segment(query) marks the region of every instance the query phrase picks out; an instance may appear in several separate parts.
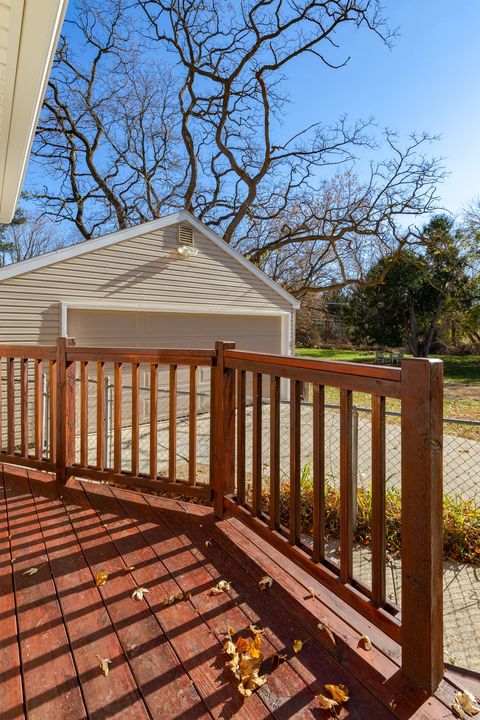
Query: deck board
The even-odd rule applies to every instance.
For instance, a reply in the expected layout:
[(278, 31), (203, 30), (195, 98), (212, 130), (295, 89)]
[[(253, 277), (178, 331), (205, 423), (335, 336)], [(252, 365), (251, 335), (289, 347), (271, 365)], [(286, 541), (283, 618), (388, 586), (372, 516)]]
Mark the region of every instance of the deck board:
[[(324, 718), (315, 698), (325, 683), (345, 683), (352, 697), (339, 718), (382, 720), (420, 718), (431, 720), (452, 717), (449, 709), (456, 687), (447, 676), (434, 697), (429, 699), (408, 685), (399, 671), (400, 648), (234, 517), (216, 522), (209, 507), (87, 482), (73, 481), (64, 488), (57, 485), (49, 474), (5, 465), (0, 473), (0, 719), (5, 720), (101, 720), (108, 718), (161, 720), (218, 718), (241, 720)], [(222, 647), (228, 625), (245, 631), (251, 622), (265, 629), (263, 672), (269, 673), (268, 683), (243, 703), (228, 672)], [(233, 583), (228, 593), (213, 596), (211, 589), (222, 578)], [(165, 607), (164, 598), (180, 591), (191, 594), (190, 598)], [(368, 653), (358, 648), (358, 638), (364, 633), (369, 634), (375, 647)], [(273, 588), (261, 593), (257, 581), (267, 573), (274, 579)], [(335, 633), (336, 644), (316, 628), (319, 621), (327, 623)], [(106, 584), (97, 589), (94, 576), (101, 567), (109, 572)], [(273, 671), (270, 657), (277, 652), (285, 652), (288, 659)], [(101, 675), (98, 656), (112, 660), (108, 677)], [(131, 597), (137, 585), (150, 590), (140, 602)], [(293, 639), (307, 640), (298, 656), (292, 649)], [(39, 569), (32, 577), (22, 573), (32, 566)]]

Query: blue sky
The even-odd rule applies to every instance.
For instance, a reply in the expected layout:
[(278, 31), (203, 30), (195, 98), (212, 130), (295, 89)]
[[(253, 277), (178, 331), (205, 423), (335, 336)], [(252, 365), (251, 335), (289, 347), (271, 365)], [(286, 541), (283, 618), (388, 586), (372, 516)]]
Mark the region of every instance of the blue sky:
[(400, 26), (400, 35), (391, 51), (371, 33), (363, 32), (349, 35), (348, 49), (352, 60), (341, 70), (321, 70), (308, 58), (303, 58), (290, 68), (288, 83), (291, 101), (285, 118), (286, 130), (304, 125), (306, 119), (333, 121), (344, 111), (352, 118), (375, 116), (380, 126), (398, 129), (403, 135), (422, 130), (442, 137), (431, 148), (433, 154), (445, 158), (445, 165), (450, 174), (439, 191), (446, 209), (456, 212), (480, 194), (480, 0), (393, 0), (385, 0), (384, 5), (391, 24)]
[[(380, 127), (396, 128), (404, 138), (412, 131), (426, 131), (442, 138), (430, 148), (432, 154), (444, 157), (444, 164), (450, 174), (440, 188), (440, 195), (445, 208), (455, 213), (480, 194), (480, 141), (479, 137), (480, 99), (480, 0), (384, 0), (385, 13), (392, 25), (399, 26), (400, 35), (390, 51), (373, 33), (367, 31), (342, 33), (346, 51), (338, 59), (351, 55), (349, 64), (338, 71), (323, 67), (311, 56), (301, 57), (288, 67), (286, 88), (291, 100), (284, 113), (283, 128), (285, 138), (313, 122), (332, 123), (346, 112), (352, 120), (374, 116)], [(30, 162), (25, 185), (35, 178), (38, 169)], [(67, 17), (74, 17), (76, 9), (76, 0), (70, 0)]]

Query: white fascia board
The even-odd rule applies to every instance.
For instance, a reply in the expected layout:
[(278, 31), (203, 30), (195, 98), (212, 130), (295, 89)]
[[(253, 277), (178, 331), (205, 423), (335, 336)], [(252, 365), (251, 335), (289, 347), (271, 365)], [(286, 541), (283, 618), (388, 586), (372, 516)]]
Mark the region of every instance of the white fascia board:
[(10, 265), (0, 269), (0, 281), (21, 275), (61, 261), (66, 260), (134, 238), (182, 222), (187, 222), (216, 245), (255, 275), (291, 305), (295, 309), (300, 308), (300, 302), (229, 245), (219, 236), (191, 214), (185, 211), (180, 211), (169, 215), (101, 237), (86, 241), (24, 261)]
[(15, 0), (12, 6), (9, 39), (12, 44), (6, 81), (10, 84), (9, 90), (8, 107), (5, 105), (4, 125), (2, 129), (2, 150), (0, 154), (0, 223), (9, 223), (13, 218), (20, 193), (43, 100), (54, 56), (66, 11), (68, 0)]

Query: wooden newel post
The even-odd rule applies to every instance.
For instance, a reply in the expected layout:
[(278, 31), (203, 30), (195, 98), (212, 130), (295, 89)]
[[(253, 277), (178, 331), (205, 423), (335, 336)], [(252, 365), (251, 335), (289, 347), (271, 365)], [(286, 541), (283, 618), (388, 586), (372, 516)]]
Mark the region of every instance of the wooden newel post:
[(402, 395), (402, 452), (401, 456), (402, 490), (402, 671), (414, 684), (432, 695), (443, 677), (443, 584), (442, 572), (443, 550), (442, 534), (443, 512), (443, 468), (442, 447), (443, 425), (443, 363), (439, 360), (407, 359), (402, 362), (401, 373)]
[(76, 411), (75, 400), (75, 363), (67, 360), (67, 354), (68, 348), (74, 346), (75, 342), (73, 338), (58, 338), (57, 343), (56, 367), (57, 373), (57, 407), (56, 420), (57, 424), (56, 431), (56, 477), (58, 482), (65, 484), (68, 480), (67, 467), (73, 465), (75, 458), (75, 415)]
[(211, 456), (210, 479), (214, 494), (214, 512), (217, 517), (223, 517), (224, 507), (224, 496), (234, 492), (235, 454), (235, 370), (225, 367), (224, 358), (224, 350), (235, 349), (235, 343), (219, 341), (215, 343), (216, 358), (212, 371), (211, 396)]

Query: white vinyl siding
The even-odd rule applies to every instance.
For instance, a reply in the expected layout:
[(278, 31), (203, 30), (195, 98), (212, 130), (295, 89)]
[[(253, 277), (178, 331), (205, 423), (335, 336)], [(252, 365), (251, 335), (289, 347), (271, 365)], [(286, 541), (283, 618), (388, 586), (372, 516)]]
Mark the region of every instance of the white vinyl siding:
[[(216, 312), (218, 307), (246, 308), (246, 313), (279, 312), (293, 313), (291, 304), (252, 272), (204, 236), (195, 231), (195, 244), (199, 255), (185, 261), (178, 253), (178, 230), (176, 224), (167, 228), (135, 237), (3, 280), (0, 284), (0, 342), (53, 344), (60, 332), (60, 302), (119, 303), (166, 304), (175, 307), (198, 305)], [(128, 332), (125, 326), (125, 343), (128, 344)]]

